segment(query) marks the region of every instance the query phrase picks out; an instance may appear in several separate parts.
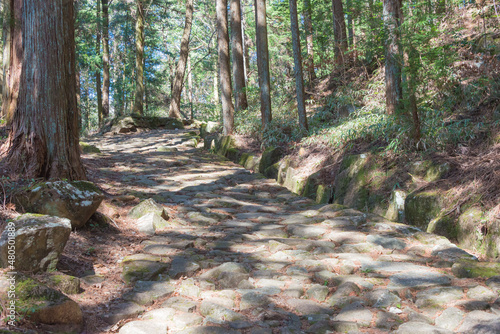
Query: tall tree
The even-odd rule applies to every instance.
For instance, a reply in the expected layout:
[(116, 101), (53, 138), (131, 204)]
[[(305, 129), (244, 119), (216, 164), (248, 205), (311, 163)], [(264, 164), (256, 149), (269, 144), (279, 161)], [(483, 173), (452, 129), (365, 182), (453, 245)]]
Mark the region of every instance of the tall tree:
[(12, 126), (9, 136), (7, 160), (12, 167), (29, 177), (66, 178), (70, 180), (85, 179), (85, 172), (79, 156), (78, 116), (76, 95), (74, 25), (74, 14), (73, 1), (61, 0), (39, 1), (15, 0), (14, 7), (22, 5), (22, 16), (20, 21), (23, 44), (22, 54), (23, 68), (20, 77), (20, 88), (18, 105), (13, 115)]
[(17, 107), (19, 90), (19, 82), (22, 69), (22, 34), (20, 25), (22, 13), (22, 1), (8, 0), (4, 1), (3, 36), (3, 77), (2, 106), (2, 116), (4, 116), (7, 124), (11, 123), (13, 114)]
[(306, 37), (307, 58), (306, 65), (308, 76), (309, 83), (316, 79), (315, 69), (314, 62), (313, 37), (313, 29), (311, 15), (311, 7), (310, 0), (304, 0), (304, 9), (303, 13), (304, 17), (304, 22)]
[(260, 92), (262, 123), (264, 129), (268, 127), (272, 119), (270, 91), (270, 78), (269, 63), (268, 40), (267, 31), (266, 8), (265, 0), (255, 0), (256, 34), (257, 56), (257, 60), (259, 80)]
[(109, 101), (110, 79), (110, 60), (109, 37), (109, 5), (108, 0), (102, 0), (102, 49), (103, 74), (102, 97), (102, 108), (103, 118), (109, 117), (110, 106)]
[(144, 107), (143, 105), (144, 93), (144, 44), (145, 38), (144, 34), (145, 24), (145, 11), (144, 4), (143, 0), (136, 0), (136, 18), (135, 35), (136, 57), (136, 63), (135, 67), (136, 71), (136, 83), (134, 105), (133, 109), (133, 113), (137, 114), (142, 115)]
[(185, 25), (181, 41), (179, 61), (178, 60), (172, 91), (172, 96), (169, 111), (169, 116), (174, 118), (181, 119), (182, 117), (180, 111), (180, 103), (187, 61), (189, 53), (189, 42), (190, 38), (193, 14), (193, 0), (186, 0), (186, 8)]
[(334, 48), (335, 55), (335, 59), (337, 64), (344, 64), (344, 55), (347, 50), (348, 46), (347, 41), (346, 27), (343, 7), (342, 0), (332, 0), (333, 22), (334, 29), (334, 33), (335, 49)]
[(400, 42), (400, 28), (402, 15), (401, 10), (401, 0), (383, 0), (383, 12), (384, 24), (386, 32), (386, 48), (385, 71), (386, 99), (386, 109), (388, 114), (394, 114), (399, 110), (402, 98), (401, 69), (402, 64)]
[(300, 37), (298, 25), (297, 10), (297, 5), (296, 0), (289, 0), (291, 27), (293, 48), (294, 60), (294, 68), (296, 84), (297, 106), (299, 122), (299, 125), (302, 130), (308, 130), (308, 126), (304, 100), (304, 88), (303, 79), (302, 62), (300, 42)]
[(191, 57), (188, 57), (187, 61), (188, 81), (188, 98), (190, 109), (190, 119), (193, 120), (194, 118), (193, 99), (193, 76), (191, 66)]
[[(102, 97), (101, 74), (101, 70), (99, 64), (96, 64), (95, 72), (96, 90), (97, 94), (97, 98), (98, 118), (99, 126), (102, 125), (103, 119), (103, 110)], [(96, 11), (97, 9), (96, 16), (97, 22), (96, 45), (96, 54), (100, 56), (101, 52), (100, 50), (101, 46), (101, 0), (96, 0), (97, 2)]]
[(240, 0), (230, 0), (231, 22), (231, 36), (232, 58), (232, 65), (234, 85), (235, 105), (236, 111), (248, 109), (248, 108), (245, 86), (245, 74), (243, 48), (242, 28), (241, 19), (241, 7)]
[(234, 130), (234, 108), (231, 97), (232, 93), (231, 82), (229, 49), (229, 42), (227, 12), (227, 0), (216, 0), (217, 29), (218, 41), (218, 52), (220, 75), (220, 81), (222, 96), (222, 107), (223, 129), (223, 135), (231, 135)]

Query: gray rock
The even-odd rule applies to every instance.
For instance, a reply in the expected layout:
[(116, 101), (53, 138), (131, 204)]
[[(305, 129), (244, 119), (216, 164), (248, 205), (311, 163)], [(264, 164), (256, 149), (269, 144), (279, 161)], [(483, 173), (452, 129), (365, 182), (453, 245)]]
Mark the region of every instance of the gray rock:
[(437, 287), (418, 292), (416, 296), (416, 301), (415, 305), (420, 308), (442, 308), (446, 305), (461, 299), (464, 297), (463, 289), (459, 287)]
[(186, 257), (176, 257), (172, 260), (170, 270), (169, 268), (168, 274), (171, 278), (176, 279), (182, 276), (190, 276), (192, 275), (201, 268), (199, 264), (195, 262), (190, 258)]
[(194, 327), (179, 331), (175, 334), (240, 334), (240, 332), (222, 327), (210, 326), (197, 326), (199, 327)]
[(141, 281), (135, 283), (133, 290), (123, 295), (123, 299), (125, 300), (134, 302), (140, 305), (150, 305), (156, 300), (167, 296), (174, 292), (175, 288), (174, 286), (167, 282)]
[(436, 327), (424, 322), (420, 322), (410, 321), (399, 326), (397, 330), (392, 333), (397, 334), (452, 334), (453, 332), (449, 330), (442, 328)]
[(332, 323), (331, 321), (332, 329), (334, 332), (343, 333), (355, 333), (359, 330), (359, 326), (358, 323), (354, 322), (346, 321), (333, 321)]
[(212, 216), (198, 212), (189, 212), (187, 215), (188, 219), (194, 224), (204, 226), (217, 224), (220, 220), (213, 216)]
[(361, 271), (378, 273), (385, 274), (397, 273), (399, 272), (416, 271), (429, 272), (429, 268), (424, 266), (416, 265), (412, 263), (404, 262), (392, 262), (378, 261), (374, 261), (370, 263), (366, 263), (361, 267)]
[(368, 303), (367, 305), (371, 306), (375, 308), (387, 308), (393, 306), (395, 306), (401, 302), (401, 298), (395, 294), (385, 289), (378, 289), (368, 293), (366, 296)]
[(363, 306), (360, 302), (355, 302), (351, 304), (346, 306), (342, 309), (338, 315), (333, 318), (334, 321), (341, 321), (354, 322), (358, 323), (361, 327), (368, 327), (372, 321), (373, 315), (371, 311)]
[(153, 320), (159, 323), (164, 323), (168, 325), (174, 318), (177, 312), (174, 308), (166, 307), (162, 307), (164, 308), (155, 309), (147, 312), (143, 314), (141, 318), (144, 320)]
[(181, 296), (191, 297), (196, 298), (200, 296), (201, 289), (196, 284), (194, 279), (193, 278), (189, 278), (187, 279), (182, 281), (179, 287), (178, 291)]
[(153, 320), (147, 321), (134, 321), (127, 323), (122, 327), (120, 329), (118, 333), (121, 334), (163, 334), (167, 332), (167, 325)]
[(497, 293), (496, 293), (489, 289), (485, 287), (481, 286), (476, 286), (476, 287), (469, 289), (467, 293), (467, 298), (480, 301), (491, 302), (497, 299), (498, 297)]
[(500, 333), (500, 317), (494, 314), (489, 313), (482, 311), (473, 311), (466, 315), (462, 323), (457, 331), (461, 333), (489, 334)]
[(390, 277), (390, 283), (387, 288), (390, 290), (397, 290), (407, 288), (418, 289), (430, 287), (435, 286), (445, 286), (451, 284), (451, 280), (449, 276), (442, 274), (426, 271), (408, 271), (410, 272), (399, 273), (395, 274)]
[(385, 248), (390, 249), (402, 250), (402, 249), (406, 248), (406, 243), (399, 239), (391, 237), (387, 237), (378, 235), (368, 235), (367, 237), (367, 241), (374, 244), (379, 245)]
[(240, 310), (244, 310), (253, 308), (262, 307), (269, 305), (270, 301), (268, 297), (268, 296), (255, 292), (249, 292), (242, 295), (240, 303)]
[(172, 297), (168, 299), (162, 304), (162, 307), (165, 307), (175, 309), (184, 312), (192, 313), (196, 310), (198, 303), (195, 302), (189, 299), (181, 297)]
[(315, 302), (309, 300), (297, 299), (287, 299), (286, 303), (289, 307), (301, 315), (322, 314), (332, 314), (333, 310), (327, 307)]
[(110, 324), (115, 324), (121, 320), (135, 317), (145, 311), (145, 307), (144, 307), (132, 302), (123, 302), (114, 305), (108, 310), (102, 316), (105, 321)]
[(498, 294), (500, 291), (500, 276), (493, 276), (488, 279), (485, 282), (488, 287), (494, 291), (496, 291)]
[(317, 226), (297, 225), (293, 225), (288, 228), (288, 232), (292, 235), (303, 238), (317, 238), (328, 232), (327, 228), (323, 226)]
[(463, 311), (455, 307), (450, 307), (443, 311), (441, 315), (436, 318), (435, 322), (436, 326), (447, 329), (451, 331), (452, 331), (459, 325), (463, 318), (465, 314)]
[(25, 212), (41, 214), (70, 219), (72, 228), (79, 228), (83, 226), (97, 209), (104, 198), (103, 194), (93, 183), (86, 181), (55, 181), (53, 182), (43, 182), (37, 183), (24, 191), (17, 193), (13, 200), (17, 208)]
[(138, 219), (147, 214), (155, 213), (165, 220), (169, 220), (169, 216), (167, 210), (162, 206), (152, 199), (145, 200), (140, 203), (129, 211), (128, 216), (131, 218)]
[[(60, 256), (69, 238), (71, 231), (71, 224), (69, 219), (44, 215), (25, 214), (16, 218), (11, 222), (7, 224), (0, 237), (0, 268), (11, 268), (10, 271), (19, 270), (36, 272), (40, 271), (55, 270)], [(9, 239), (14, 240), (15, 250), (15, 260), (9, 262)]]
[(313, 284), (306, 292), (306, 296), (311, 299), (314, 299), (320, 302), (324, 302), (326, 298), (329, 293), (329, 288), (326, 286), (317, 284)]
[(203, 316), (212, 318), (217, 322), (222, 323), (228, 321), (234, 321), (245, 320), (245, 317), (243, 315), (226, 308), (220, 305), (207, 301), (203, 301), (200, 306), (200, 312)]
[(135, 254), (130, 256), (125, 257), (122, 262), (122, 276), (123, 280), (127, 283), (131, 283), (139, 280), (148, 281), (155, 280), (168, 268), (168, 264), (161, 261), (161, 257), (145, 254)]
[(436, 256), (440, 258), (445, 261), (455, 262), (461, 260), (477, 260), (477, 258), (473, 255), (460, 248), (456, 247), (453, 243), (448, 245), (436, 245), (433, 249), (431, 255)]
[(151, 212), (144, 215), (137, 220), (136, 224), (138, 231), (147, 235), (154, 235), (156, 230), (157, 226), (162, 226), (166, 224), (167, 222), (160, 216), (156, 213), (155, 212)]
[(381, 312), (377, 312), (375, 322), (375, 327), (378, 328), (385, 330), (391, 330), (397, 328), (401, 320), (398, 316), (392, 313), (383, 311), (379, 311)]

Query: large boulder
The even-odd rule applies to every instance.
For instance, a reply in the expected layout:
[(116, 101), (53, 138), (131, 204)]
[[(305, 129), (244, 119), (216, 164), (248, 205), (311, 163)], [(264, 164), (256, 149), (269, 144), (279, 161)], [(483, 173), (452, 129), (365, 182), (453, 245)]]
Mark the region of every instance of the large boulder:
[[(37, 323), (53, 325), (81, 325), (83, 321), (83, 314), (79, 305), (75, 302), (60, 292), (45, 285), (29, 277), (21, 275), (16, 275), (15, 280), (16, 310), (18, 314), (25, 316), (29, 320)], [(8, 291), (0, 288), (0, 297), (4, 298)], [(0, 277), (0, 281), (6, 281), (9, 277)], [(0, 284), (0, 286), (5, 286), (5, 284)]]
[(132, 117), (129, 117), (131, 116), (120, 119), (118, 119), (113, 122), (114, 124), (111, 128), (111, 132), (116, 133), (123, 133), (136, 132), (137, 128), (135, 123)]
[(216, 133), (221, 128), (221, 124), (219, 122), (215, 122), (209, 121), (206, 123), (202, 123), (200, 127), (200, 136), (203, 138), (207, 136), (208, 135)]
[[(55, 270), (59, 258), (69, 238), (71, 230), (71, 224), (69, 219), (44, 215), (25, 214), (8, 223), (0, 238), (0, 267), (6, 268), (12, 265), (16, 270), (31, 271), (35, 272), (40, 271)], [(11, 248), (15, 245), (15, 249)]]
[(83, 226), (97, 209), (104, 198), (103, 194), (93, 183), (86, 181), (56, 181), (54, 182), (40, 182), (16, 194), (14, 200), (17, 209), (25, 212), (42, 214), (66, 218), (70, 219), (72, 228), (78, 228)]

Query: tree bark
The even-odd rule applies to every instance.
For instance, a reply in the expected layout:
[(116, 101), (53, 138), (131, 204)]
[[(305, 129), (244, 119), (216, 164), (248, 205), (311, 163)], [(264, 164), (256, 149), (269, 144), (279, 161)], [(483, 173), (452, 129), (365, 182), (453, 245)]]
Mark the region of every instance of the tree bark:
[(65, 178), (70, 180), (85, 179), (85, 171), (79, 157), (78, 116), (76, 94), (76, 79), (74, 31), (74, 14), (73, 1), (63, 0), (40, 1), (16, 0), (16, 4), (22, 2), (21, 32), (23, 40), (23, 67), (20, 79), (20, 88), (18, 105), (13, 115), (12, 126), (8, 141), (9, 148), (7, 156), (7, 160), (11, 167), (28, 177)]
[(335, 46), (334, 50), (335, 54), (335, 59), (337, 64), (344, 64), (344, 55), (348, 48), (347, 41), (346, 26), (344, 16), (344, 12), (342, 2), (342, 0), (332, 0), (333, 21), (334, 27), (334, 36)]
[(234, 130), (234, 108), (231, 95), (232, 94), (230, 66), (229, 47), (229, 40), (227, 18), (227, 0), (216, 0), (217, 27), (218, 43), (218, 52), (220, 75), (220, 83), (221, 87), (223, 128), (223, 134), (227, 136), (232, 134)]
[[(100, 127), (103, 123), (103, 112), (102, 95), (101, 74), (99, 64), (96, 65), (95, 73), (96, 87), (97, 99), (98, 117), (98, 121)], [(101, 51), (100, 52), (101, 38), (101, 0), (97, 0), (97, 16), (96, 14), (97, 20), (96, 46), (96, 54), (100, 55)]]
[(304, 23), (306, 35), (307, 58), (306, 65), (308, 75), (308, 79), (310, 83), (316, 79), (315, 69), (314, 62), (313, 37), (313, 29), (311, 17), (311, 7), (310, 0), (304, 0)]
[(296, 83), (297, 106), (299, 122), (299, 125), (302, 130), (307, 131), (308, 129), (308, 125), (305, 107), (303, 76), (302, 65), (301, 49), (300, 42), (300, 37), (298, 25), (297, 10), (297, 5), (296, 0), (289, 0), (292, 38), (293, 47), (295, 79)]
[(401, 53), (399, 37), (400, 38), (399, 28), (401, 23), (401, 0), (384, 0), (383, 5), (383, 11), (384, 23), (387, 38), (386, 43), (385, 79), (386, 89), (386, 110), (388, 114), (395, 114), (400, 108), (402, 96), (401, 73)]
[(6, 120), (6, 124), (10, 126), (13, 115), (17, 107), (19, 92), (19, 84), (23, 65), (22, 60), (22, 35), (20, 22), (22, 17), (22, 0), (8, 0), (4, 2), (4, 15), (3, 30), (4, 34), (3, 39), (4, 43), (3, 60), (3, 80), (2, 103), (2, 115)]
[(257, 58), (261, 103), (262, 124), (264, 129), (269, 126), (272, 118), (270, 91), (270, 76), (269, 65), (268, 42), (267, 31), (266, 8), (265, 0), (255, 0), (256, 34)]
[(143, 0), (136, 0), (136, 17), (135, 35), (136, 57), (136, 83), (133, 113), (141, 115), (143, 114), (144, 82), (144, 36), (145, 16)]
[(190, 107), (190, 119), (193, 120), (194, 118), (193, 99), (193, 84), (192, 80), (191, 61), (191, 57), (189, 56), (187, 60), (188, 81), (188, 99)]
[(102, 108), (103, 118), (108, 118), (110, 109), (109, 99), (110, 81), (110, 60), (109, 37), (109, 7), (108, 0), (102, 0), (102, 35), (103, 49), (102, 54), (103, 58), (103, 75), (102, 98)]
[(230, 0), (231, 22), (231, 36), (232, 58), (232, 65), (234, 84), (235, 106), (235, 111), (244, 110), (248, 108), (246, 93), (244, 60), (243, 51), (242, 26), (241, 21), (241, 7), (240, 0)]
[(180, 111), (180, 103), (185, 73), (186, 65), (189, 53), (189, 43), (191, 31), (193, 12), (193, 0), (186, 0), (186, 10), (185, 25), (182, 38), (181, 40), (180, 55), (175, 74), (174, 84), (173, 85), (172, 96), (169, 111), (169, 116), (174, 118), (181, 119), (182, 117)]

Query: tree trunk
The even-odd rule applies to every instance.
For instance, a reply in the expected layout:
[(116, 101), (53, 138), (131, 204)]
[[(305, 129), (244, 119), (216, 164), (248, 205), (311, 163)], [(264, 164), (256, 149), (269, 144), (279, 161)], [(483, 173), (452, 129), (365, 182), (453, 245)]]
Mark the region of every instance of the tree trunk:
[(14, 114), (8, 143), (9, 147), (7, 160), (11, 167), (28, 177), (65, 178), (70, 180), (85, 179), (85, 171), (81, 163), (79, 153), (78, 118), (76, 94), (76, 79), (74, 31), (74, 14), (73, 1), (61, 0), (42, 1), (16, 0), (16, 3), (22, 1), (21, 31), (23, 39), (23, 68), (20, 80), (19, 102)]
[(102, 98), (102, 108), (103, 118), (108, 118), (110, 109), (109, 99), (110, 81), (110, 66), (109, 33), (109, 11), (108, 0), (102, 0), (102, 26), (103, 48), (103, 75)]
[(216, 0), (217, 27), (218, 43), (218, 52), (220, 75), (220, 79), (222, 98), (223, 134), (227, 136), (232, 134), (234, 129), (234, 108), (231, 97), (232, 93), (230, 65), (229, 48), (229, 40), (227, 20), (227, 0)]
[(347, 26), (348, 42), (349, 46), (352, 50), (354, 46), (354, 30), (352, 14), (352, 9), (353, 11), (352, 5), (352, 1), (350, 0), (346, 0), (347, 14)]
[(384, 23), (387, 38), (386, 43), (385, 79), (386, 89), (386, 109), (388, 114), (394, 114), (399, 110), (402, 97), (401, 74), (401, 64), (399, 35), (400, 35), (399, 29), (401, 21), (401, 0), (384, 0), (383, 5), (383, 11)]
[(189, 42), (190, 38), (193, 14), (193, 0), (186, 0), (186, 10), (185, 25), (182, 38), (181, 40), (180, 55), (177, 65), (173, 87), (172, 96), (170, 104), (169, 112), (169, 116), (174, 118), (181, 119), (182, 117), (180, 111), (180, 103), (183, 84), (185, 73), (186, 65), (189, 53)]
[(188, 57), (187, 63), (188, 79), (188, 99), (190, 107), (190, 119), (193, 120), (194, 118), (193, 99), (193, 84), (192, 80), (191, 61), (191, 57)]
[(313, 39), (313, 29), (311, 17), (311, 7), (310, 0), (304, 0), (304, 23), (306, 35), (306, 39), (307, 55), (308, 55), (306, 63), (307, 70), (309, 83), (316, 79), (315, 69), (314, 62)]
[(2, 115), (5, 117), (7, 126), (11, 125), (12, 118), (18, 104), (19, 88), (19, 84), (23, 65), (22, 60), (22, 44), (23, 42), (20, 22), (22, 17), (22, 0), (8, 0), (4, 2), (4, 15), (3, 30), (4, 34), (3, 39), (4, 43), (3, 60), (3, 81), (2, 104)]
[(308, 130), (308, 126), (304, 100), (304, 90), (303, 79), (302, 62), (300, 42), (300, 37), (298, 25), (297, 10), (297, 5), (296, 0), (289, 0), (290, 8), (290, 12), (291, 26), (293, 49), (295, 73), (297, 104), (298, 115), (299, 121), (299, 125), (302, 130), (306, 131)]
[(335, 54), (335, 59), (337, 64), (344, 64), (344, 55), (348, 48), (347, 41), (346, 27), (345, 23), (343, 7), (342, 0), (332, 0), (333, 21), (334, 27), (334, 36), (335, 46), (334, 50)]
[[(247, 31), (248, 27), (246, 22), (244, 10), (242, 13), (242, 28), (244, 55), (245, 75), (245, 79), (248, 85), (251, 85), (250, 76), (251, 71), (250, 70), (250, 61), (249, 50), (252, 46), (252, 42), (245, 32)], [(245, 3), (244, 0), (243, 0), (243, 4)]]
[(240, 0), (231, 0), (230, 6), (231, 16), (231, 35), (232, 57), (232, 66), (234, 82), (235, 107), (236, 111), (244, 110), (248, 107), (246, 94), (245, 75), (243, 51), (243, 45), (242, 32)]
[[(99, 64), (97, 64), (95, 71), (96, 89), (97, 97), (98, 121), (100, 127), (103, 123), (103, 113), (102, 98), (101, 75)], [(101, 0), (97, 0), (97, 16), (96, 14), (97, 20), (96, 46), (96, 54), (100, 56), (101, 50), (100, 52), (101, 32)]]
[(265, 0), (255, 0), (256, 32), (257, 60), (259, 79), (261, 102), (261, 106), (262, 124), (264, 129), (268, 127), (272, 119), (270, 89), (270, 78), (269, 63), (268, 44), (267, 31), (266, 8)]
[(216, 109), (218, 109), (219, 99), (219, 95), (218, 88), (219, 90), (218, 77), (219, 74), (218, 69), (218, 65), (215, 65), (215, 67), (213, 75), (213, 101), (216, 107)]
[(134, 105), (133, 109), (133, 113), (141, 115), (143, 114), (144, 82), (144, 36), (145, 16), (143, 0), (136, 0), (137, 7), (135, 33), (136, 59), (136, 83)]

